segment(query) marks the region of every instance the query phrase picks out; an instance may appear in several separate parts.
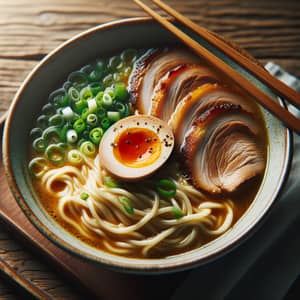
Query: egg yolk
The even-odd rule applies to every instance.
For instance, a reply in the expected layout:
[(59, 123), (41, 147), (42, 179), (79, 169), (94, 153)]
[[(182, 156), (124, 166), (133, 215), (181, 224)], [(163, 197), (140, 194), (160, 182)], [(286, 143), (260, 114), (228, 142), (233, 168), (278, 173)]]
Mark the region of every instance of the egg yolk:
[(129, 128), (120, 133), (115, 140), (113, 149), (114, 155), (121, 163), (129, 167), (134, 167), (139, 168), (151, 165), (160, 157), (161, 153), (161, 143), (159, 138), (157, 134), (149, 129), (145, 128)]

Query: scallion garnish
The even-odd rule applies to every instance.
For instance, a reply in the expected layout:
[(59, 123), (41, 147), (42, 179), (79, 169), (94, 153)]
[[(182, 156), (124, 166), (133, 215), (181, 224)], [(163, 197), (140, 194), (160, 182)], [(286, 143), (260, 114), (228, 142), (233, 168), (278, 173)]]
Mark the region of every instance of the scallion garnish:
[(82, 192), (80, 196), (81, 199), (83, 200), (87, 200), (89, 198), (89, 194), (85, 192)]
[(168, 179), (161, 179), (157, 184), (156, 188), (160, 196), (168, 198), (174, 197), (176, 193), (176, 186), (174, 182)]
[(122, 205), (124, 209), (128, 214), (133, 215), (134, 213), (134, 209), (133, 205), (131, 201), (128, 197), (122, 196), (120, 197), (119, 198), (120, 202)]
[(119, 184), (109, 176), (104, 176), (104, 182), (107, 187), (114, 188), (118, 188), (119, 186)]
[(84, 154), (88, 156), (94, 156), (96, 153), (96, 149), (93, 143), (89, 141), (84, 141), (86, 142), (83, 142), (80, 146), (79, 150)]
[(184, 215), (184, 213), (178, 208), (174, 206), (173, 208), (172, 206), (172, 212), (175, 218), (178, 219), (182, 218)]

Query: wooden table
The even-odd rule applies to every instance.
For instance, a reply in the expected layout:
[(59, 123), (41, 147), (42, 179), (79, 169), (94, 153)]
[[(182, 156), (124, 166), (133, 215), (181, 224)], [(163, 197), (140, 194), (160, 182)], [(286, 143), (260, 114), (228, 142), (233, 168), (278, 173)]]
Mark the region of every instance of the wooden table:
[[(20, 84), (28, 73), (36, 64), (42, 58), (62, 42), (79, 32), (101, 23), (116, 19), (145, 15), (131, 1), (125, 0), (71, 0), (0, 0), (0, 116), (4, 114)], [(300, 78), (300, 1), (294, 0), (275, 0), (271, 1), (253, 0), (216, 0), (212, 1), (198, 0), (187, 0), (183, 1), (167, 0), (169, 4), (200, 24), (235, 41), (263, 63), (273, 61), (279, 64)], [(84, 291), (79, 292), (63, 274), (58, 274), (54, 268), (48, 265), (45, 259), (35, 255), (32, 249), (28, 249), (16, 236), (5, 227), (0, 224), (0, 257), (25, 277), (57, 299), (78, 299), (84, 295)], [(0, 280), (0, 299), (20, 299), (15, 289), (5, 280)], [(299, 295), (299, 280), (293, 286), (286, 299), (296, 299)]]

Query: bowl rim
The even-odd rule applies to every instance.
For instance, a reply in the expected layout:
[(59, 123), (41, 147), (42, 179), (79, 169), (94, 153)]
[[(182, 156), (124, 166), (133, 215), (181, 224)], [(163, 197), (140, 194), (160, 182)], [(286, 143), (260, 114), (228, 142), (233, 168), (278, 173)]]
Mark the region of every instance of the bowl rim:
[[(212, 253), (204, 257), (196, 259), (183, 258), (181, 254), (179, 263), (171, 263), (162, 265), (142, 264), (134, 264), (129, 261), (120, 263), (113, 261), (115, 260), (108, 259), (85, 252), (67, 242), (46, 227), (32, 211), (22, 194), (21, 190), (17, 184), (11, 163), (10, 155), (9, 134), (11, 126), (13, 114), (24, 91), (34, 75), (41, 68), (58, 53), (67, 46), (96, 32), (108, 29), (113, 29), (119, 26), (138, 23), (156, 23), (151, 17), (135, 17), (131, 18), (120, 19), (97, 25), (77, 34), (64, 42), (51, 51), (35, 66), (22, 83), (14, 97), (8, 112), (5, 124), (3, 138), (3, 160), (6, 177), (11, 191), (17, 203), (31, 223), (47, 238), (51, 240), (54, 244), (70, 253), (93, 262), (102, 264), (112, 269), (129, 273), (160, 274), (170, 272), (180, 271), (206, 264), (225, 254), (234, 249), (244, 241), (258, 229), (270, 213), (285, 183), (291, 168), (293, 138), (291, 130), (286, 128), (284, 137), (285, 139), (285, 152), (284, 163), (282, 167), (277, 188), (273, 191), (271, 204), (260, 213), (256, 218), (254, 224), (249, 224), (232, 242)], [(279, 98), (280, 103), (285, 106), (284, 102)]]

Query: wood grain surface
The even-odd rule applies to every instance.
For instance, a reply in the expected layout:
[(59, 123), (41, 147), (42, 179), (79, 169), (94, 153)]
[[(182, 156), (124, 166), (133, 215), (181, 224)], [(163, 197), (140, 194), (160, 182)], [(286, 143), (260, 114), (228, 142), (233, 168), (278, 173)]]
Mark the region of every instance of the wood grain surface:
[[(7, 110), (19, 86), (31, 69), (50, 51), (70, 37), (84, 30), (101, 23), (117, 19), (145, 15), (132, 1), (126, 0), (31, 0), (0, 0), (0, 116)], [(270, 1), (254, 0), (187, 0), (183, 1), (167, 0), (166, 2), (196, 22), (235, 41), (263, 63), (270, 61), (278, 63), (295, 75), (300, 76), (300, 1), (294, 0), (274, 0)], [(7, 230), (5, 226), (0, 224), (0, 256), (12, 267), (29, 280), (56, 299), (78, 299), (82, 298), (81, 290), (74, 288), (74, 276), (72, 281), (56, 270), (53, 264), (42, 259), (39, 254), (32, 251), (31, 246), (15, 238), (15, 233)], [(94, 278), (94, 286), (99, 285), (99, 279), (104, 285), (113, 280), (118, 287), (129, 283), (134, 280), (136, 287), (139, 283), (135, 277), (128, 278), (121, 275), (116, 277), (108, 270), (99, 273), (99, 278)], [(0, 299), (28, 299), (20, 297), (15, 287), (9, 284), (4, 280), (0, 280)], [(178, 284), (180, 277), (165, 278), (167, 288), (163, 297), (168, 298), (171, 286)], [(0, 204), (4, 202), (11, 197), (7, 185), (5, 190), (1, 190)], [(102, 288), (102, 299), (117, 299), (117, 293), (113, 296), (106, 290)], [(78, 261), (78, 269), (85, 267), (88, 273), (93, 267)], [(157, 279), (150, 279), (149, 285), (159, 286)], [(5, 183), (4, 173), (0, 173), (0, 185)], [(131, 299), (143, 299), (137, 288), (137, 294)], [(124, 293), (123, 299), (129, 299), (131, 294)], [(34, 233), (34, 239), (39, 238), (39, 231)], [(16, 215), (20, 212), (16, 205), (15, 209)], [(149, 296), (154, 295), (153, 291), (149, 290)], [(70, 258), (67, 254), (66, 264)], [(56, 251), (55, 247), (48, 251)]]

